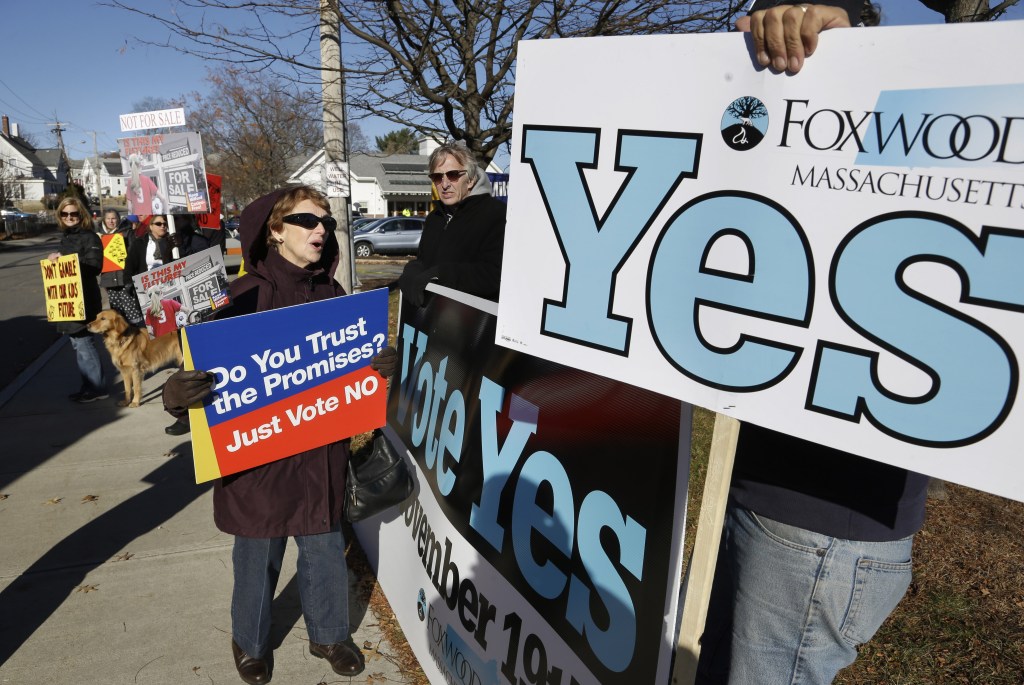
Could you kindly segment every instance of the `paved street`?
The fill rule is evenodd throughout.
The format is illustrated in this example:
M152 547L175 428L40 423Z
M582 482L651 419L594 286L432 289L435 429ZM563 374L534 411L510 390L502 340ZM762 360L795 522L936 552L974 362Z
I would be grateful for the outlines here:
M111 398L86 405L71 404L65 396L78 387L77 370L70 344L52 335L43 315L38 260L55 246L56 233L0 246L0 309L3 321L2 352L16 364L4 363L0 395L0 526L4 532L0 549L0 683L24 685L240 683L230 656L231 538L213 527L210 484L194 484L190 441L163 433L167 421L158 394L170 370L160 371L144 381L144 405L134 410L115 406L123 391L119 379L111 385ZM352 680L336 677L325 662L309 655L294 576L295 550L290 544L274 605L274 683L399 682L405 680L389 657L394 651L356 590L359 579L352 574L350 617L356 643L364 648L368 668Z

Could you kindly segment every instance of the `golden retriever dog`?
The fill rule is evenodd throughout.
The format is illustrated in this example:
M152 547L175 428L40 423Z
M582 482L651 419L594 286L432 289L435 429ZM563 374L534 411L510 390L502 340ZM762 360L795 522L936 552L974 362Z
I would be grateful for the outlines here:
M179 366L183 360L177 332L171 332L152 339L146 329L132 326L116 310L102 310L87 327L88 331L101 334L113 362L123 377L125 396L123 401L118 402L118 406L139 407L142 393L142 380L145 374L159 369L173 362Z

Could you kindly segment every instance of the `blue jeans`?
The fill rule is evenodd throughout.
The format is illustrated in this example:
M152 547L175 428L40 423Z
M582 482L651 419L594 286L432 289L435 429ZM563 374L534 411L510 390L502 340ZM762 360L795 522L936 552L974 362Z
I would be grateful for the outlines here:
M837 672L857 659L856 647L870 639L904 595L911 579L912 536L892 542L859 542L830 537L761 517L740 507L729 507L699 661L697 683L792 685L831 683Z
M104 394L106 390L106 381L101 360L94 335L88 332L69 335L70 340L76 355L77 364L82 378L81 391L88 390L96 394Z
M349 638L348 603L348 572L344 554L345 542L339 525L327 533L293 537L298 547L297 578L302 609L310 641L322 644L341 642ZM281 569L287 538L247 538L236 535L233 550L234 584L231 609L233 638L238 646L251 656L262 657L268 652L271 623L271 605Z

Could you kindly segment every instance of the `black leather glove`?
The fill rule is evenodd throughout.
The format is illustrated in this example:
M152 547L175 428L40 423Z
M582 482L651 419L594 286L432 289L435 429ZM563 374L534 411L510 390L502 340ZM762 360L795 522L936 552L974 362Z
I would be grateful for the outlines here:
M163 403L166 410L173 414L181 414L191 405L202 401L211 391L215 379L215 375L206 371L196 370L189 371L183 370L178 370L167 379L163 389Z
M389 346L382 349L371 361L370 367L377 371L383 378L387 379L394 375L398 368L400 360L400 356L395 348Z
M426 269L412 269L408 267L412 265L411 262L404 271L399 279L399 285L404 298L417 307L422 307L425 300L425 287L430 281L438 276L439 272L438 266Z

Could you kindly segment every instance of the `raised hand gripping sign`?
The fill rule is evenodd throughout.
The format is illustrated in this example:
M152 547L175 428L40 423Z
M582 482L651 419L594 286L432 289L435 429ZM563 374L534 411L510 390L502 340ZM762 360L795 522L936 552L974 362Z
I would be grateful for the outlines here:
M190 326L181 333L186 368L210 371L217 375L212 394L198 407L189 408L197 484L283 458L382 426L385 422L386 380L370 367L371 360L387 343L387 290L379 290Z

